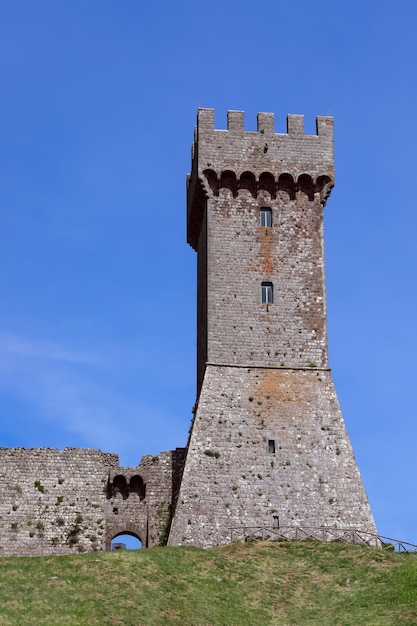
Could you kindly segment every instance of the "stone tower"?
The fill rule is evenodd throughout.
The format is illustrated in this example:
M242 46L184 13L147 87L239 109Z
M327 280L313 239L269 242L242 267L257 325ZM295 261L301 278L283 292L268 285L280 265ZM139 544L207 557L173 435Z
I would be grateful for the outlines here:
M259 112L257 132L244 131L244 112L229 111L227 130L214 130L214 110L199 109L192 155L192 171L188 179L188 242L197 251L198 277L197 403L180 490L169 536L169 545L188 544L204 547L231 542L235 530L253 527L273 528L279 526L351 528L377 533L341 413L328 364L323 233L323 208L334 184L333 118L317 117L317 135L304 135L303 116L288 115L286 134L274 134L274 114Z

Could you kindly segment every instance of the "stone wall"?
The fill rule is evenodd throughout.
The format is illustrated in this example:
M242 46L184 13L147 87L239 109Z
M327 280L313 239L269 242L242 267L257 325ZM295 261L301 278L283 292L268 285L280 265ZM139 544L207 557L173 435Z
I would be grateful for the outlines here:
M254 198L245 189L234 199L226 188L207 202L208 242L208 287L207 291L208 347L207 362L212 363L304 367L311 363L321 367L327 367L327 334L325 310L323 240L323 210L318 193L312 201L304 192L296 192L292 201L283 190L273 200L265 191ZM273 286L273 303L261 303L261 282L270 282ZM271 209L273 228L260 228L260 209L264 206Z
M0 556L58 554L109 549L111 541L117 534L127 532L136 535L146 547L165 542L169 526L173 494L178 491L178 483L183 454L183 449L162 453L156 457L145 456L137 468L124 468L119 466L118 456L90 449L67 448L63 450L49 449L1 448L0 453Z
M178 449L162 453L155 457L150 455L144 456L137 468L110 468L107 496L105 507L106 531L106 548L110 549L111 540L120 533L129 532L134 534L141 540L143 547L151 547L157 545L164 545L167 540L172 511L172 505L178 492L184 457L185 449Z
M208 365L206 371L188 450L184 473L169 541L170 545L194 545L206 547L230 542L232 529L247 527L273 527L275 516L281 526L324 526L359 529L375 533L375 526L338 403L329 370L291 370L267 368L245 368Z

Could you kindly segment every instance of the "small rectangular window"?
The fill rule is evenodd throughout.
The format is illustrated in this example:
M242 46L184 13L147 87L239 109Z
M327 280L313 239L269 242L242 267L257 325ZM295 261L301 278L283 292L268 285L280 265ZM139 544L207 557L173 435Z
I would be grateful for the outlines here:
M275 440L269 440L268 443L268 447L269 453L275 453L276 450L275 445Z
M279 528L279 516L275 515L273 517L273 528Z
M271 282L263 282L261 285L261 301L262 303L266 303L268 304L273 303L273 286Z
M272 212L271 208L266 207L262 207L260 210L260 223L261 227L265 227L268 228L272 227Z

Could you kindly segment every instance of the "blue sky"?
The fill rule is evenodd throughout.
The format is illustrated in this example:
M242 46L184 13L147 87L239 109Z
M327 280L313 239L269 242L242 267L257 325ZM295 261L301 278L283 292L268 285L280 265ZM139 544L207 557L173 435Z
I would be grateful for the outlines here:
M417 129L416 36L417 5L411 1L289 2L212 1L204 4L186 0L153 2L93 0L15 0L0 6L0 208L1 212L0 245L0 446L86 446L119 453L123 464L136 465L142 455L185 445L195 396L195 254L185 242L185 177L190 167L190 149L198 106L216 108L216 128L225 128L227 109L245 110L246 129L255 131L257 111L274 111L276 132L284 132L287 113L305 114L306 132L314 132L316 115L335 116L336 185L325 212L328 312L330 362L346 423L380 534L417 543L415 361L417 345L415 276L417 263L415 194Z

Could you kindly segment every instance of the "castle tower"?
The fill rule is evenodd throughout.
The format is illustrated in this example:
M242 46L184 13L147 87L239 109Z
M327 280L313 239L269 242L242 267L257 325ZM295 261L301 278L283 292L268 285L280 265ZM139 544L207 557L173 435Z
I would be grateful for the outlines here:
M280 526L349 528L377 533L339 406L328 364L323 233L323 208L334 184L333 118L317 117L317 135L304 135L303 116L288 115L286 134L274 134L274 114L259 113L257 132L245 132L243 112L229 111L227 130L214 130L214 110L199 109L192 155L192 172L188 179L188 242L197 251L198 277L197 403L180 491L169 537L169 545L188 544L204 547L231 542L243 528Z

